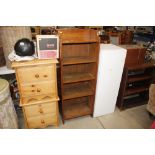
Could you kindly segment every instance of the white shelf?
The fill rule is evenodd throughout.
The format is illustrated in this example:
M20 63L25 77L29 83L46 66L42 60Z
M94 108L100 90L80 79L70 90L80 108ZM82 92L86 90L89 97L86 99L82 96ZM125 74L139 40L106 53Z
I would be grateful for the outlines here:
M15 73L15 70L9 69L8 70L7 66L2 66L4 67L0 67L0 75L9 74Z

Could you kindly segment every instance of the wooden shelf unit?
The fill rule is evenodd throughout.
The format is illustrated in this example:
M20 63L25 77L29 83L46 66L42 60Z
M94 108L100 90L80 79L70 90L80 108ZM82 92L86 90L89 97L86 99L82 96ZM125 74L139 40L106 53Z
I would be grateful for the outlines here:
M117 105L121 110L132 107L144 104L145 102L146 104L148 100L149 90L150 84L155 81L155 60L153 60L149 62L145 62L144 59L146 51L146 48L142 47L138 45L119 45L123 48L127 49L127 54L126 56L124 69L120 86L119 93L117 99Z
M139 64L139 67L135 67L134 69L134 66L130 67L125 66L123 74L121 83L118 97L117 101L117 105L121 110L132 107L141 105L146 104L148 100L149 90L150 85L154 79L154 75L155 69L154 62L149 62L149 68L148 65L143 64ZM130 74L132 71L132 75ZM142 66L144 67L141 67Z
M88 115L92 114L93 110L95 93L96 85L97 70L98 66L99 44L99 37L97 36L97 32L96 30L84 29L58 29L58 33L60 38L60 64L61 90L60 94L61 98L61 103L60 101L61 107L63 124L65 120L86 115ZM82 100L86 98L90 98L86 100Z

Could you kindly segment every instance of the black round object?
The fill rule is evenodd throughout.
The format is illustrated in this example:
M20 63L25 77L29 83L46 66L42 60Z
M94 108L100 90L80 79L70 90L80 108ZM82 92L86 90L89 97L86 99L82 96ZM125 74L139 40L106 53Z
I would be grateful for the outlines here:
M34 54L35 50L34 43L28 39L27 38L23 38L23 39L18 40L15 45L14 48L16 54L20 56L32 56Z

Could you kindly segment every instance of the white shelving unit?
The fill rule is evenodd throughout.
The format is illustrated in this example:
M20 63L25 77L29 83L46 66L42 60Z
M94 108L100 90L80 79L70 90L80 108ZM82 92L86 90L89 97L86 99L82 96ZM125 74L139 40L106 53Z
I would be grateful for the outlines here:
M15 73L15 70L9 69L8 70L7 66L2 66L4 67L0 67L0 75L10 74Z

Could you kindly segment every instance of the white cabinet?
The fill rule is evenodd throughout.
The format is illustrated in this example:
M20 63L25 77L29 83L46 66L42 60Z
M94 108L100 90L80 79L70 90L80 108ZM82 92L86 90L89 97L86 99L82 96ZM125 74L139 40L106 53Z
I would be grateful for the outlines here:
M118 94L119 89L122 75L125 61L126 55L126 49L119 47L115 45L109 44L101 44L100 47L99 63L98 74L96 90L95 103L94 107L94 111L93 116L96 117L104 115L110 113L114 112Z

